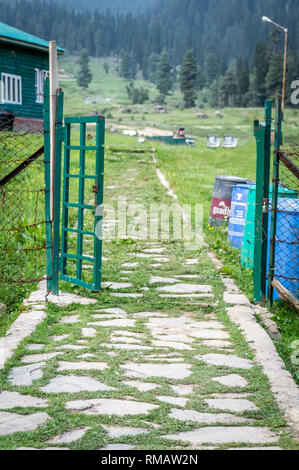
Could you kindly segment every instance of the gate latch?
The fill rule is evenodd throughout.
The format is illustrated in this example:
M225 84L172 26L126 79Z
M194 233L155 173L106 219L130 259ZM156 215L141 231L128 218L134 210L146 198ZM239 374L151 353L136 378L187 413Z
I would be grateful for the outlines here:
M262 205L263 203L262 209L264 214L269 212L269 199L265 198L263 198Z

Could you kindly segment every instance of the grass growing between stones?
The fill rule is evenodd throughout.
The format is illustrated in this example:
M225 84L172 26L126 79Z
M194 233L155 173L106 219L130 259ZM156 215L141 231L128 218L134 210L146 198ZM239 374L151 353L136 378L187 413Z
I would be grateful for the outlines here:
M112 243L104 243L104 256L109 259L103 263L103 281L124 282L121 265L125 263L138 262L138 266L131 269L133 273L124 275L133 286L115 292L140 293L143 297L133 298L112 297L113 290L106 288L99 294L88 292L80 288L61 282L61 289L98 300L95 304L85 306L74 304L61 308L49 303L47 319L40 324L32 335L21 343L11 360L7 362L0 379L0 391L14 391L48 400L48 407L40 409L31 407L5 410L23 415L43 411L51 418L41 427L33 431L0 436L0 449L63 447L74 449L95 450L112 443L122 443L132 445L137 449L164 449L191 448L192 444L166 439L166 435L195 430L207 425L194 422L169 418L172 409L192 410L204 413L227 413L248 419L248 423L232 425L237 426L269 427L277 437L277 442L283 449L294 449L296 445L271 393L267 379L257 365L245 370L224 366L209 365L196 357L214 353L232 354L251 360L255 359L238 328L229 321L225 311L226 305L222 300L223 286L220 276L206 255L206 249L195 252L186 251L183 243L172 240L158 243L165 249L169 261L153 269L151 265L156 263L151 259L134 257L131 253L142 253L150 245L145 241L115 239ZM114 157L108 150L106 164L106 186L112 186L106 192L106 203L121 194L132 200L138 198L147 205L154 200L158 202L172 203L156 178L150 154L140 156L125 154ZM174 347L157 347L152 344L153 337L147 325L149 319L133 316L139 312L153 312L166 313L169 319L183 317L197 321L220 321L230 336L231 345L227 350L205 345L202 340L193 338L192 350L179 350ZM67 403L76 400L100 399L104 398L144 403L157 406L146 414L118 416L105 414L91 415L67 410ZM185 280L181 282L209 284L213 287L213 299L182 298L178 299L163 298L158 295L156 288L165 284L149 284L150 275L171 277L189 274L200 276L195 280ZM191 365L191 374L185 378L179 379L146 375L143 379L126 376L124 367L127 363L140 365L171 364L166 360L175 358L183 359L182 364ZM13 369L24 365L24 356L60 351L59 355L44 362L43 376L28 386L11 384L9 377ZM58 376L89 377L115 389L107 391L90 391L46 393L42 389ZM214 394L242 394L257 406L257 410L238 412L209 408L205 400ZM106 313L97 310L119 307L128 312L123 318L135 320L134 326L96 326L89 323L107 321ZM148 350L125 350L112 348L111 334L120 336L125 332L141 334L136 345L148 347ZM170 386L179 384L193 385L193 391L184 408L158 400L158 396L179 397ZM103 362L108 366L102 370L58 370L61 361L90 363ZM110 438L103 426L142 428L149 432L143 434ZM249 384L244 388L224 386L211 379L229 374L237 374L245 378ZM50 441L66 432L83 427L89 427L83 437L71 443L56 444ZM131 380L158 384L156 389L144 392L124 383ZM82 328L96 328L97 334L95 338L87 338L82 335ZM61 323L61 319L78 314L78 321L74 323ZM253 444L234 442L214 447L226 448L243 444L250 448ZM185 266L185 259L199 258L199 264ZM74 350L59 349L66 344L83 348ZM129 169L136 169L138 173L131 182ZM52 336L68 335L60 341L53 341ZM40 345L40 349L28 350L31 344ZM164 355L158 362L154 361L159 355ZM93 356L81 358L86 353ZM96 315L103 315L102 321ZM209 446L208 441L203 447Z

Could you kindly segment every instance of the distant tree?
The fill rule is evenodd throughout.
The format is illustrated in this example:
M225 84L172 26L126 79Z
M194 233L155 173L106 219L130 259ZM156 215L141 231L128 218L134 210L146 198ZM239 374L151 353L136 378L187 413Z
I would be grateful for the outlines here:
M126 79L131 80L136 78L137 70L137 65L135 57L133 53L134 52L130 52L126 51L122 54L121 61L120 72L120 76L124 77Z
M208 97L208 103L210 107L214 108L221 107L220 87L219 78L215 80L214 81L209 88Z
M265 84L266 88L267 96L275 96L276 92L281 92L282 88L282 82L283 60L283 56L280 54L276 54L271 57L268 71L265 80Z
M108 63L106 61L103 65L104 70L107 75L109 72L109 68L110 68Z
M206 81L207 86L210 87L211 85L214 81L216 79L220 76L221 70L220 62L218 56L214 53L208 53L206 57L204 66Z
M147 71L148 78L152 83L157 84L158 78L158 70L160 58L158 54L154 52L149 56L148 62Z
M250 73L248 61L248 56L244 60L240 59L237 62L236 73L237 95L236 104L240 106L244 106L247 104L248 94L250 82Z
M134 104L142 104L148 100L149 100L149 94L148 90L143 87L137 88L134 87L134 83L130 81L130 84L126 86L126 90L129 98L132 102Z
M238 86L236 80L235 74L232 70L228 70L223 78L221 82L222 96L222 98L224 106L234 106L237 104L238 96Z
M203 71L199 65L197 67L197 89L200 91L205 87L206 83L206 79Z
M91 72L89 68L89 57L88 52L86 49L82 49L80 54L79 63L80 67L78 75L77 80L78 85L83 88L88 88L89 84L92 80L92 76Z
M157 87L160 93L159 100L160 98L161 103L165 102L165 98L169 93L172 87L172 66L170 62L168 54L166 49L164 49L161 55L158 67L158 78Z
M184 104L186 108L194 107L195 105L197 86L197 73L198 67L196 59L194 58L192 50L186 52L181 70L180 71L180 77L179 79L180 89L184 96Z
M256 46L253 55L253 78L251 82L251 87L250 91L254 101L252 104L259 106L263 106L266 98L267 97L265 80L268 72L269 66L269 50L267 44L263 41L259 41Z

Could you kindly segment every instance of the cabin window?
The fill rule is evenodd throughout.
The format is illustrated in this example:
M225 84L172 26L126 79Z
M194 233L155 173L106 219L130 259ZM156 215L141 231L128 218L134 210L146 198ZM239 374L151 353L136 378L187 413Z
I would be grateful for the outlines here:
M2 92L2 103L15 104L22 104L22 80L20 76L4 73L1 74Z
M38 103L43 103L44 101L44 82L45 78L49 77L49 72L46 70L41 70L36 68L35 71L35 93L36 99L34 100Z

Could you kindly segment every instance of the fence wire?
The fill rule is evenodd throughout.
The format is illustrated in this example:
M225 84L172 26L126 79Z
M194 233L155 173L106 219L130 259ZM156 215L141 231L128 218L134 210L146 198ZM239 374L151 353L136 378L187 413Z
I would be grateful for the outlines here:
M44 174L44 158L42 149L43 143L43 131L41 122L34 120L25 120L10 113L1 114L0 127L0 287L33 282L40 280L45 272L45 222L44 199L45 195ZM37 153L38 157L32 158L33 153Z
M284 192L283 197L280 196L278 200L277 212L276 249L274 276L295 298L299 299L299 198L299 146L285 147L282 151L278 152L279 172L279 184Z

